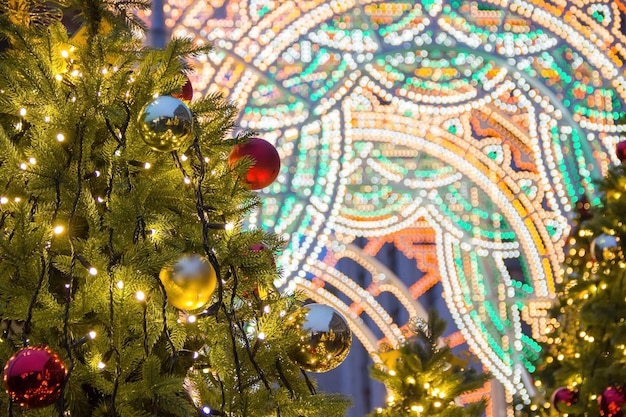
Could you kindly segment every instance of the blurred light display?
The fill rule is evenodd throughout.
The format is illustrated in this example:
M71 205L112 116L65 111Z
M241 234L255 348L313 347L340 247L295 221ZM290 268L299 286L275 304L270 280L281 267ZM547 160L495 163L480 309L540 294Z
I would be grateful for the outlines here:
M533 390L528 375L533 372L550 302L558 276L573 203L582 195L597 196L592 179L601 176L609 164L618 163L613 150L626 128L617 121L624 115L626 39L620 31L624 6L620 1L510 0L463 2L457 0L373 1L170 0L164 9L167 28L173 36L193 37L197 43L212 43L216 50L194 62L193 88L199 93L219 90L242 107L240 126L252 129L277 146L284 165L276 182L262 191L264 206L249 222L285 236L289 244L281 260L285 278L277 285L303 290L315 301L330 304L344 313L355 335L373 356L380 342L362 321L367 314L391 345L402 343L404 323L396 323L377 300L380 293L392 293L411 315L423 315L419 297L433 285L442 285L445 300L459 332L454 336L469 346L506 389L509 401L514 394L525 400ZM393 243L425 273L421 278L397 277L374 257L385 243ZM356 262L372 274L372 283L364 288L336 268L344 257ZM353 244L356 237L367 238L365 249Z

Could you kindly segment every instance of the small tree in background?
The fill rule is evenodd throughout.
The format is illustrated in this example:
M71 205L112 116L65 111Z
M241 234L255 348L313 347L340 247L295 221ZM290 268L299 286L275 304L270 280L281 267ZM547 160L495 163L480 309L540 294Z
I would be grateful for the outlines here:
M385 365L376 365L371 371L371 376L385 385L388 394L386 407L378 409L369 415L373 417L426 416L450 416L477 417L482 415L486 406L486 400L463 405L458 402L459 396L481 388L491 376L476 371L470 367L457 365L463 362L455 356L448 345L441 345L441 339L447 323L435 311L430 310L427 324L422 323L415 326L415 334L396 350L381 354L385 359Z

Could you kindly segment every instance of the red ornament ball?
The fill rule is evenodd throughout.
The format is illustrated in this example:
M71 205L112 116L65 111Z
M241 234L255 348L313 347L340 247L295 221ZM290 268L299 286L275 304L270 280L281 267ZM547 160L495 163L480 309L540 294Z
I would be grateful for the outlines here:
M553 395L551 400L552 404L557 411L561 413L570 413L570 407L576 404L578 400L578 391L573 391L566 387L561 387L554 391Z
M608 387L598 398L598 403L600 416L607 417L623 417L622 407L626 402L626 396L623 390L619 387Z
M66 368L59 356L47 346L27 347L14 354L8 361L4 369L4 382L7 394L15 402L26 408L39 408L54 404L59 397L62 385L66 375Z
M623 141L616 144L615 151L617 157L623 164L626 159L626 141Z
M249 169L244 180L252 190L258 190L268 186L277 178L280 168L280 157L275 147L264 139L258 138L253 138L245 143L239 144L234 147L231 152L228 159L229 167L233 168L240 159L245 157L249 157L253 160L253 164Z
M182 100L191 101L193 97L193 87L191 81L187 75L183 73L184 78L186 79L186 83L182 86L181 90L172 93L171 95L176 98Z
M251 247L252 252L261 252L266 250L270 250L264 245L262 244L256 244ZM276 264L275 259L273 253L271 256L272 265L276 268Z

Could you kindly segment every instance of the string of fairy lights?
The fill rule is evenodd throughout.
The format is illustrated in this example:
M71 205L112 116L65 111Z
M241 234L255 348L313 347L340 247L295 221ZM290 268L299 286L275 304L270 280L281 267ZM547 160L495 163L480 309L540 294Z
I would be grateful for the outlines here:
M620 31L624 4L606 1L554 2L535 0L464 2L459 0L397 1L309 1L305 2L257 0L170 0L165 6L166 25L174 36L192 36L197 43L212 42L215 52L198 58L192 80L196 91L221 91L241 105L241 127L254 129L278 148L283 167L276 182L263 190L264 208L249 219L249 223L282 234L289 243L280 260L285 273L279 286L303 289L313 300L331 304L343 313L354 333L376 360L377 341L361 319L368 315L392 346L402 342L402 323L395 323L377 299L381 292L392 292L409 312L420 312L419 296L438 281L430 273L424 285L393 274L372 260L378 250L360 250L351 243L357 237L392 240L404 233L425 233L436 248L433 256L447 306L463 339L505 387L507 402L516 394L527 401L533 390L530 378L549 320L546 314L563 257L562 244L568 233L572 205L583 193L595 198L593 179L601 176L609 164L618 162L612 151L626 129L617 121L624 115L626 39ZM344 256L364 267L376 282L365 289L335 268ZM420 259L424 246L407 244L400 249L410 258ZM351 306L332 292L341 293Z

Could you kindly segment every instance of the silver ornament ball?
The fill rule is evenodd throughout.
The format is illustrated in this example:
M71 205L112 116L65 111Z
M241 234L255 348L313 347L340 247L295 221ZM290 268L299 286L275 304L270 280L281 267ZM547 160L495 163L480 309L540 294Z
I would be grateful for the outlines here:
M288 317L287 324L294 327L298 333L299 339L289 352L290 358L306 371L321 373L333 369L343 362L350 350L352 339L351 331L344 317L330 306L315 303L306 305Z
M602 234L594 239L591 245L591 256L598 262L615 262L620 261L624 258L619 238L615 236L607 234Z
M161 96L151 101L143 107L138 118L138 123L141 135L146 144L156 151L167 152L179 149L183 142L190 138L192 134L193 122L193 117L191 112L187 105L180 100L170 96Z

